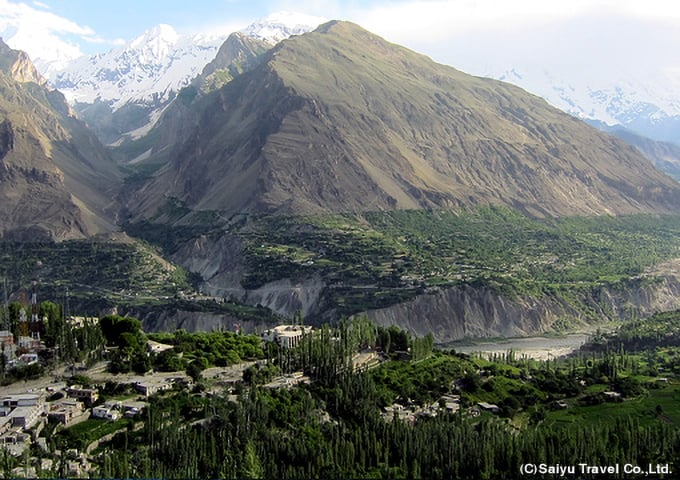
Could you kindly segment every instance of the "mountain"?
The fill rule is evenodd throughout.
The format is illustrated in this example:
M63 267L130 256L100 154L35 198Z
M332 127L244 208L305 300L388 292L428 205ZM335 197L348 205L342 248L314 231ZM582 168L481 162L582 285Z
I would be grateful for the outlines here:
M636 79L631 78L602 80L581 78L565 74L559 75L546 70L528 67L522 67L496 72L487 72L487 76L512 83L546 99L549 103L579 118L601 122L604 125L619 125L628 130L654 140L670 142L680 146L680 101L678 95L680 88L676 78L661 82L656 78Z
M109 155L94 135L73 115L61 93L45 87L46 81L37 72L25 53L11 49L0 40L0 234L1 238L40 241L47 239L57 240L84 237L115 230L116 209L111 202L118 189L120 176Z
M153 123L162 110L181 88L187 85L215 55L219 46L224 40L224 36L180 35L169 25L158 25L121 47L102 54L79 58L69 64L64 71L53 72L49 80L53 87L63 92L78 114L95 132L103 142L110 144L119 141L123 135L138 136L146 131L145 127Z
M599 124L597 127L610 133L615 136L636 147L646 158L650 160L655 167L670 176L680 181L680 145L668 142L656 141L640 135L619 126L609 126Z
M212 93L183 101L183 114L160 122L154 138L160 138L144 163L163 166L127 200L132 219L171 220L164 212L214 211L226 217L243 211L289 214L453 207L493 204L519 209L536 216L674 211L680 203L680 185L649 167L647 160L631 147L595 129L513 85L468 75L404 48L389 43L349 22L330 22L310 33L285 40L267 53L260 64ZM172 124L172 134L163 128Z
M304 34L314 29L319 25L326 22L328 20L323 18L309 15L285 11L273 13L266 17L256 21L245 28L241 32L248 36L269 44L273 46L283 40L292 36Z
M78 114L106 144L116 145L139 137L146 133L159 117L162 111L182 88L188 86L217 55L225 55L218 51L228 35L179 35L170 25L158 25L121 47L104 54L78 58L61 70L51 69L49 79L51 84L64 93ZM258 21L244 29L242 38L249 37L270 48L281 39L311 30L322 22L319 18L282 12Z
M50 79L52 85L64 93L72 103L93 103L97 101L105 102L115 111L131 101L164 101L199 74L204 65L213 58L219 46L224 40L225 36L179 35L170 25L157 25L123 46L103 54L79 58L63 71L53 75Z
M208 92L221 87L244 72L254 68L263 54L272 47L268 42L239 32L231 34L220 47L214 59L204 67L200 75L192 81L192 85L198 87L201 91Z

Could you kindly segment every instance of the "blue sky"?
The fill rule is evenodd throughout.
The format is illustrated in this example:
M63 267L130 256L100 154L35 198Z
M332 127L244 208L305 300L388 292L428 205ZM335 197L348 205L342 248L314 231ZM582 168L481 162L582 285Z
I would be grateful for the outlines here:
M0 0L0 34L12 47L27 50L32 59L104 52L140 35L146 30L160 23L170 24L180 33L230 33L272 13L285 10L334 19L351 20L391 41L428 55L434 59L472 73L481 74L500 65L520 65L533 62L565 69L577 69L586 74L592 71L639 72L680 76L680 2L674 0L282 0Z
M154 1L144 0L126 0L104 1L82 0L44 0L40 2L25 2L36 9L49 11L61 17L67 18L82 26L88 27L95 31L99 37L111 41L117 39L130 40L152 26L162 23L170 24L178 31L194 32L206 27L211 27L222 23L226 24L249 22L268 13L270 2L259 1L221 0L158 0ZM96 46L86 44L82 48L91 51L97 50Z

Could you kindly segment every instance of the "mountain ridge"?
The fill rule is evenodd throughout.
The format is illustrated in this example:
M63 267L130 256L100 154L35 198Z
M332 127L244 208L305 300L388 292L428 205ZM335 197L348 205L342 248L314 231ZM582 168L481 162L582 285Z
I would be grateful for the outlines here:
M176 198L190 210L217 210L227 215L246 212L302 213L425 208L446 208L484 204L504 205L536 215L607 214L673 210L678 203L678 185L650 168L647 161L634 150L512 85L468 75L399 46L391 44L350 22L332 21L310 33L285 40L267 53L260 65L193 104L183 144L157 146L149 161L164 165L154 178L137 191L129 205L136 218L153 218L168 197Z
M168 105L182 89L190 85L202 73L203 69L216 60L224 43L230 41L230 34L207 35L203 34L180 35L169 25L161 24L149 29L123 46L105 53L76 59L60 70L51 70L49 80L54 87L64 92L75 110L105 144L116 147L133 141L148 132ZM257 49L270 48L281 39L313 29L315 25L304 24L321 19L281 12L255 22L236 34L241 37L243 42L258 43ZM234 76L232 71L226 79L222 76L214 81L220 84Z
M84 124L75 118L61 92L46 89L44 79L36 76L37 71L25 54L8 48L4 43L0 43L0 107L0 198L4 207L0 210L0 235L7 239L33 240L81 238L116 230L115 221L117 209L112 200L117 190L120 176L109 155L93 134L85 128Z

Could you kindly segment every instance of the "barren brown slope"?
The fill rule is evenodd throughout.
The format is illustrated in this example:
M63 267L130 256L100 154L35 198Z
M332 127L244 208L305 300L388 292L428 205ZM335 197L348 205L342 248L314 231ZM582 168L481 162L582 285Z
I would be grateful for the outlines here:
M191 122L184 122L185 141L158 146L153 160L166 163L153 179L137 191L129 206L138 218L155 216L168 197L176 197L192 210L216 210L227 213L258 211L289 213L451 207L482 204L506 205L537 215L561 215L675 211L680 204L680 187L671 179L654 170L636 150L551 107L542 100L508 84L470 76L401 47L389 43L351 23L332 22L311 33L283 41L260 66L192 104Z
M114 230L116 211L113 202L120 184L120 176L105 150L94 136L83 124L71 116L63 96L58 92L50 91L28 74L32 68L28 59L0 42L0 142L0 237L33 241L37 240L79 238Z

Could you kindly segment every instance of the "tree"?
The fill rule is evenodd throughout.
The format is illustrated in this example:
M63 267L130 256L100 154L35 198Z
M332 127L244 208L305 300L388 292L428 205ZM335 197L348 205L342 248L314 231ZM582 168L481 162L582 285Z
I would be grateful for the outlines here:
M190 362L187 368L186 373L192 378L194 382L198 382L202 377L202 371L208 368L208 364L207 360L203 357L199 357Z
M116 345L122 347L128 346L133 338L139 339L144 336L141 327L141 322L137 319L130 317L121 317L117 315L109 315L100 319L100 326L105 337L108 343L112 345Z
M183 370L187 367L185 363L173 348L160 352L156 357L154 361L154 367L155 371L170 372Z

